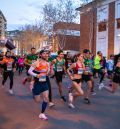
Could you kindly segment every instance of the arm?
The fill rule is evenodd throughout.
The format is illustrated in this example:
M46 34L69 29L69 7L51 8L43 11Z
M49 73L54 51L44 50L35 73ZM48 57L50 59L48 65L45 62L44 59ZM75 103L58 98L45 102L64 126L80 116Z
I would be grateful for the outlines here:
M71 73L70 74L70 70L71 70L75 67L75 63L73 63L67 70L67 72L71 80L73 77Z
M30 65L27 60L26 58L24 61L24 64L30 66Z
M54 59L51 63L51 65L55 64L56 63L56 59Z
M37 74L33 72L35 68L36 67L31 66L28 71L29 74L34 77L37 77Z

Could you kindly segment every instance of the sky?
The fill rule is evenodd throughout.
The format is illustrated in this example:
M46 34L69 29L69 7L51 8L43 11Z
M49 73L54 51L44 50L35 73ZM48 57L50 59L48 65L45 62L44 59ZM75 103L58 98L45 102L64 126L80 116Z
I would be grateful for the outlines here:
M23 26L21 25L29 24L33 24L37 21L39 21L42 16L42 9L43 5L49 2L50 2L50 1L55 3L58 0L0 0L0 9L3 13L7 20L7 30L12 30L19 29L19 27ZM74 4L78 4L78 1L76 0L76 3ZM80 7L78 6L80 5L76 6L76 7Z

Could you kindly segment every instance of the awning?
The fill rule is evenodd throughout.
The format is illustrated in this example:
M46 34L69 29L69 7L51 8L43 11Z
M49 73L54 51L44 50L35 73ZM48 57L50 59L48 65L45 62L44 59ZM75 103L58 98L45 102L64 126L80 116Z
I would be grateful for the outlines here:
M0 46L4 47L4 46L10 50L12 50L16 48L13 44L13 40L9 39L5 40L0 40Z

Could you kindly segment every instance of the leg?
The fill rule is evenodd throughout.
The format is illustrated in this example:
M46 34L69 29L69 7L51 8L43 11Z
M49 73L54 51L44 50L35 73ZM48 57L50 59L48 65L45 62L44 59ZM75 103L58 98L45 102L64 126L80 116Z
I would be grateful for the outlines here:
M45 114L44 114L47 107L48 101L48 91L49 90L45 91L42 93L43 97L42 108L41 112L39 116L39 118L44 120L48 120L48 119Z
M51 85L48 75L47 77L47 82L49 89L49 102L52 102L52 94Z
M83 96L84 94L84 93L81 87L81 81L78 85L76 82L73 82L73 86L76 92L73 94L73 97L74 99L78 97L79 96Z
M112 83L112 87L104 87L105 89L112 93L116 93L115 92L117 88L117 83L113 82Z
M89 99L92 88L92 81L90 79L88 82L87 80L88 89L87 87L87 92L85 98Z
M9 72L10 85L10 91L13 87L13 79L14 73L13 72Z
M3 78L2 85L4 86L5 83L8 77L8 72L3 72Z

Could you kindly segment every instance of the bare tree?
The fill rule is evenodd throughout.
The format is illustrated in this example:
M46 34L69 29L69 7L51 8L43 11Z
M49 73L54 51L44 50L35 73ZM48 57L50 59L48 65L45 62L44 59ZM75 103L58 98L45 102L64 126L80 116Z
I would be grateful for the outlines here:
M64 49L66 40L65 36L62 35L62 37L64 39L59 40L61 37L59 37L59 33L58 32L54 32L53 27L54 24L59 22L63 22L70 23L75 21L78 14L78 13L79 12L75 11L73 1L71 0L59 0L56 5L54 5L50 3L49 3L45 5L44 5L43 9L44 19L44 30L45 28L46 32L48 35L52 35L53 36L54 34L57 35L58 39L58 43L60 49ZM63 32L64 35L66 32L66 30L62 30ZM66 23L65 25L67 25Z
M31 47L36 47L34 48L39 49L40 45L40 43L46 38L44 38L45 36L42 31L42 29L41 25L24 25L26 26L22 27L20 33L16 35L16 39L19 43L20 48L20 52L22 55L25 51L26 52L30 51Z

